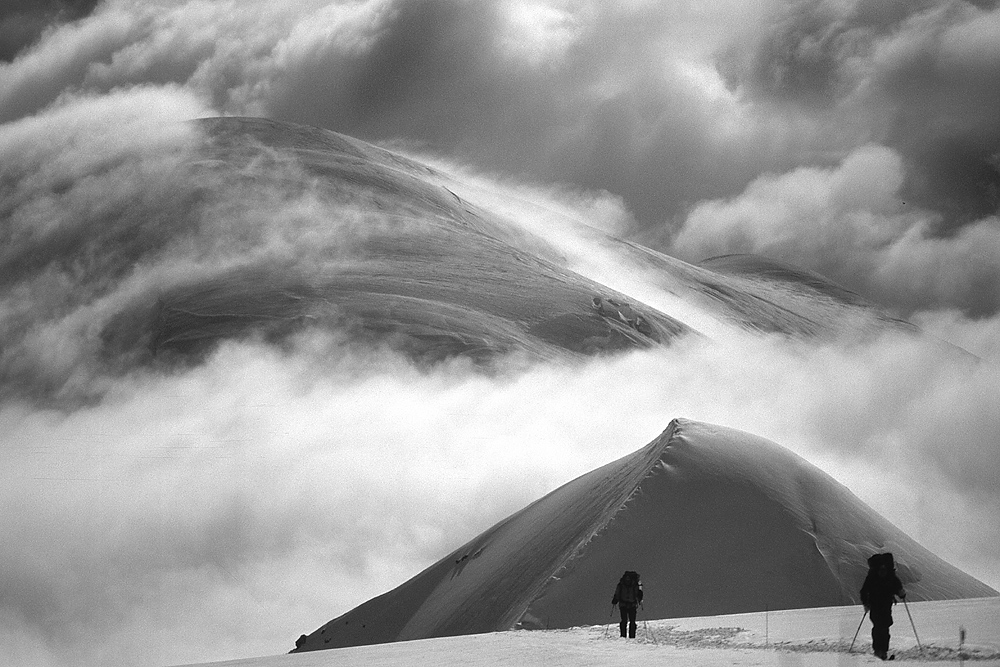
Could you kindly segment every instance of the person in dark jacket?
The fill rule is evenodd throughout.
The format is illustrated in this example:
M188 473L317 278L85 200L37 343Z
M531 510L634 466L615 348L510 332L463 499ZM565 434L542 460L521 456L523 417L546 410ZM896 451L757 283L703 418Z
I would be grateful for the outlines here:
M872 625L872 645L874 654L883 660L887 659L890 637L889 627L893 624L892 613L892 605L896 602L896 597L905 598L906 593L901 582L895 572L894 560L891 553L873 554L868 560L869 570L860 592L860 598L865 609L869 614Z
M620 628L620 636L625 638L627 629L629 638L635 638L637 625L636 620L637 609L643 598L642 585L638 573L631 571L626 571L622 576L616 587L612 601L612 605L618 605L621 617Z

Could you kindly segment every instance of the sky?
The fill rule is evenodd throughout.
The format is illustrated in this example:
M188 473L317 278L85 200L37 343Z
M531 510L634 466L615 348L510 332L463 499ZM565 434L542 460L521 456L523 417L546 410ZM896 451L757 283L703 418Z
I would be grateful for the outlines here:
M1000 540L1000 371L1000 9L995 2L908 1L531 2L256 0L6 2L0 10L0 290L0 432L4 432L2 512L0 595L0 648L36 665L191 662L282 652L301 634L411 576L459 544L559 484L647 443L677 415L742 428L782 443L818 464L930 549L995 587L1000 586L995 546ZM503 195L532 200L689 262L731 252L754 252L816 271L983 359L976 365L955 360L930 343L887 337L867 345L791 346L772 340L721 339L713 348L691 344L566 368L539 367L486 377L458 361L425 371L392 354L360 355L318 332L282 350L254 342L226 344L202 365L177 373L135 373L110 379L95 368L96 333L120 304L145 298L156 285L228 261L230 227L186 217L175 169L198 139L179 121L214 115L253 115L322 127L428 158ZM302 208L247 236L252 252L274 252L275 261L306 261L320 228ZM641 276L614 274L615 258L588 262L575 246L580 270L666 301ZM70 410L41 405L9 388L31 377L36 389L87 397Z

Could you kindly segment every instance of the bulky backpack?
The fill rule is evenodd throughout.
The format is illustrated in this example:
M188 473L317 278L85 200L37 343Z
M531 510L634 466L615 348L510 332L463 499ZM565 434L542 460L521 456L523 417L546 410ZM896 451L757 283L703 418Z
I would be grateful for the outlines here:
M631 603L637 603L641 601L642 597L642 585L638 573L634 571L626 571L623 575L620 581L621 591L619 598L620 602Z
M872 571L878 570L880 566L885 565L889 573L895 572L895 567L893 554L889 552L884 553L878 553L874 554L868 558L869 569Z

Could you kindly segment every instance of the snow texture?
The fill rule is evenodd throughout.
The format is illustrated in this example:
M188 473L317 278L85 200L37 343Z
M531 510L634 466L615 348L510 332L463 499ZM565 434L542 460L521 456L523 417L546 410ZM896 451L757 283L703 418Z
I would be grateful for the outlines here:
M851 643L862 619L861 606L845 606L704 617L657 620L648 619L649 611L641 612L636 640L619 639L614 622L549 631L512 631L414 641L213 663L217 667L303 667L350 666L378 667L396 665L447 667L455 666L492 667L543 665L547 667L630 666L635 664L812 667L882 664L871 653L870 624L865 618L852 650ZM1000 597L982 599L908 603L913 624L900 604L895 607L891 647L898 663L965 664L994 667L1000 664ZM960 648L959 629L966 629L966 639Z

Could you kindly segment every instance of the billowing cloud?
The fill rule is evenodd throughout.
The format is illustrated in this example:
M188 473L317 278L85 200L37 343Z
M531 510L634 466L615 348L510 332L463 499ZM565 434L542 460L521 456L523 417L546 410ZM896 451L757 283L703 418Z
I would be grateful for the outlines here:
M165 276L141 275L134 271L139 264L178 240L186 226L197 225L189 213L194 193L189 186L178 187L185 178L181 167L198 137L193 127L182 122L207 111L194 97L179 89L139 87L103 96L67 97L47 113L0 125L3 226L0 230L3 301L0 311L0 336L5 342L0 357L1 395L20 382L29 394L36 389L56 393L60 386L91 380L86 367L94 361L101 327L128 299L147 298L163 283Z
M941 215L904 202L900 191L906 177L903 161L895 151L871 144L851 152L838 167L827 169L806 166L781 175L770 174L759 177L740 195L731 199L701 202L690 211L671 249L689 260L729 253L758 253L815 270L878 302L897 305L906 315L922 308L960 308L973 315L991 314L1000 309L1000 219L994 216L969 224L945 238L935 232Z
M152 4L130 0L108 0L80 19L56 26L0 69L0 121L32 115L69 90L98 94L140 84L178 84L221 113L259 115L325 127L374 141L400 140L479 168L612 193L622 198L635 217L630 235L667 250L687 211L700 201L732 198L765 174L834 167L853 151L874 143L892 149L902 162L904 178L897 191L900 198L928 214L921 236L942 238L997 213L999 130L995 113L1000 93L995 82L998 11L994 3L935 0L917 3L869 2L714 3L710 8L683 3L618 3L518 0L500 3L370 0L364 2L210 3L176 0ZM928 302L969 309L976 281ZM885 290L877 295L906 310L913 305Z
M10 61L21 51L38 41L46 30L54 24L66 23L80 18L88 14L98 4L98 0L8 0L0 10L0 61Z
M16 655L51 657L51 664L162 664L284 652L299 634L404 580L464 541L555 486L647 443L676 415L725 424L771 437L816 462L933 551L995 586L1000 582L994 549L1000 530L1000 502L993 482L1000 469L995 449L997 368L949 362L934 344L892 338L859 348L789 348L785 340L700 342L562 368L544 367L487 377L460 363L419 370L395 356L359 357L326 336L306 335L285 352L256 343L226 344L203 366L177 376L137 376L118 383L100 404L63 414L7 403L0 412L5 434L2 502L18 511L3 514L3 554L4 616L0 644Z
M909 172L904 191L907 199L941 213L938 228L948 230L997 212L1000 177L996 158L1000 153L1000 123L993 111L1000 100L1000 87L994 74L998 65L997 38L1000 34L1000 10L995 2L952 0L912 2L830 2L806 0L779 4L758 29L731 43L719 63L731 86L740 88L749 99L765 106L795 105L808 110L809 116L826 118L825 131L840 135L841 149L872 141L892 147L905 159Z
M89 17L59 28L0 71L0 120L33 113L67 89L102 92L142 82L182 84L224 113L260 115L323 126L370 140L402 138L491 169L613 191L626 197L645 225L661 221L682 202L707 196L721 179L724 190L742 186L763 163L785 167L786 160L768 146L796 144L795 132L741 110L711 64L710 55L731 30L720 28L748 11L738 2L696 10L681 2L664 8L647 2L616 6L593 2L451 3L438 0L343 2L299 0L276 7L271 3L209 4L176 0L153 5L129 0L107 0Z

